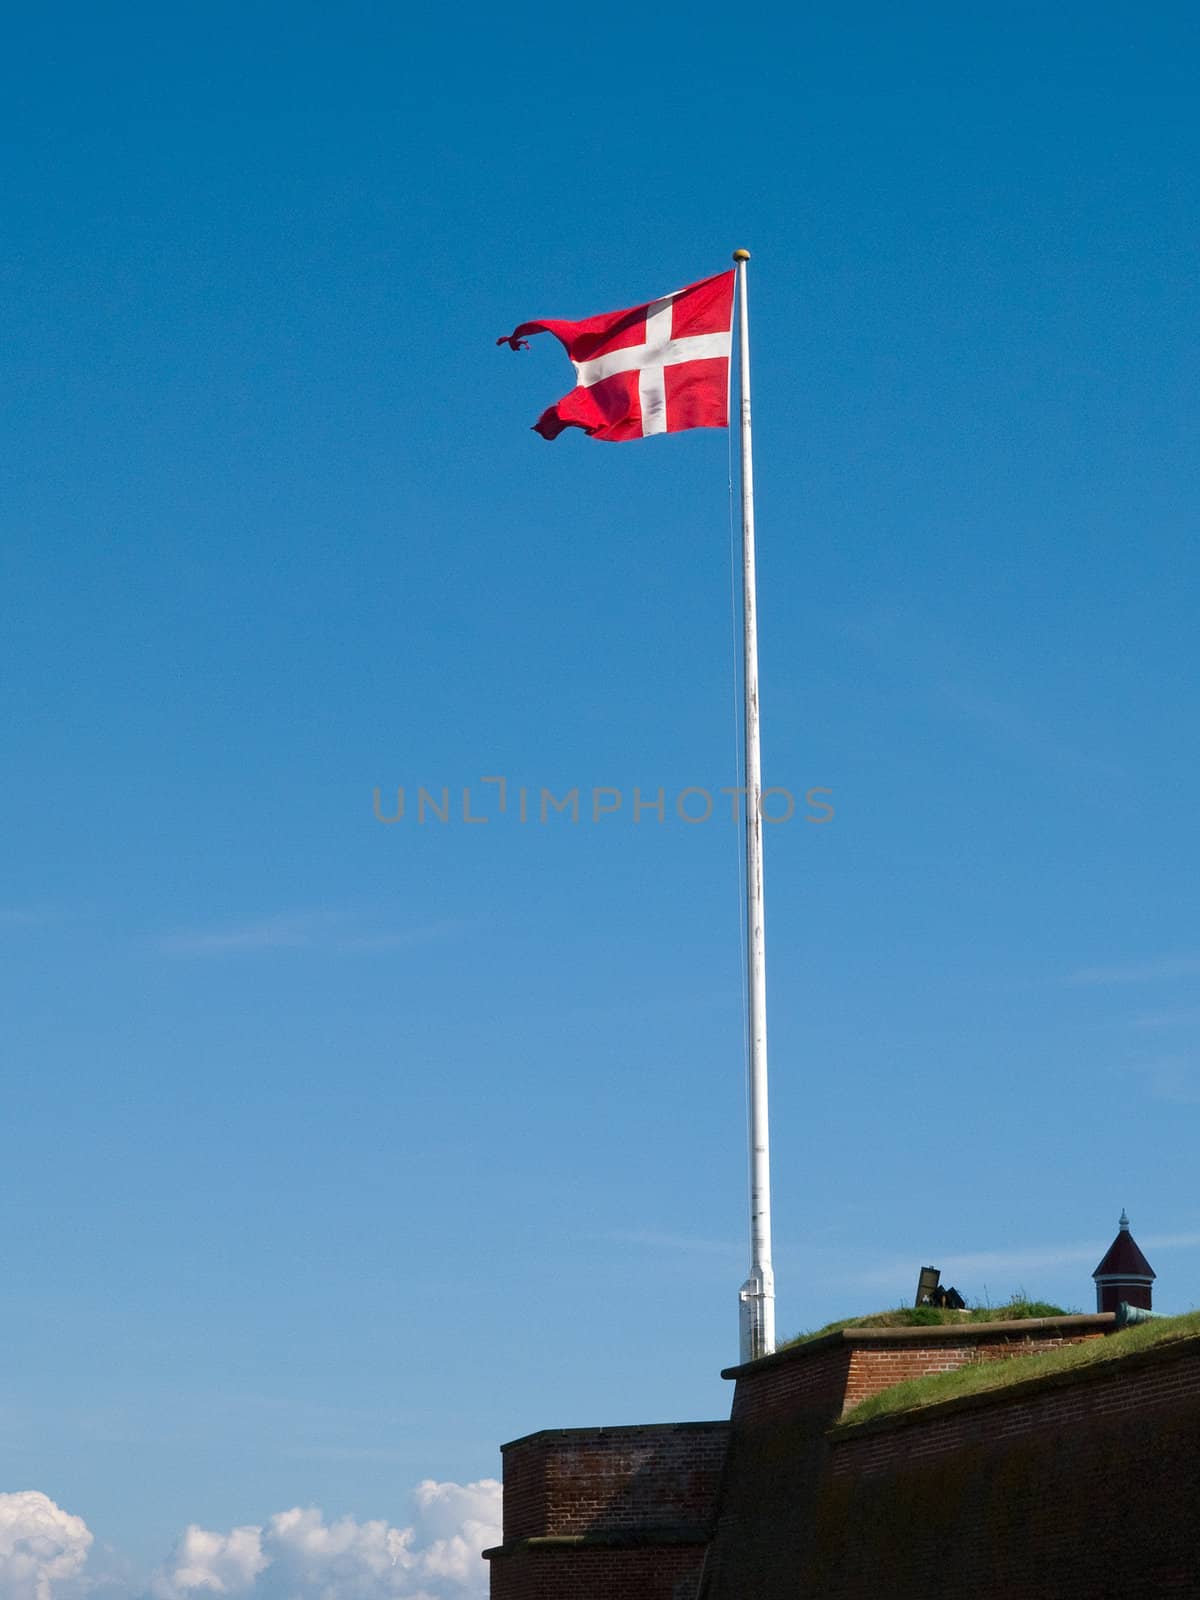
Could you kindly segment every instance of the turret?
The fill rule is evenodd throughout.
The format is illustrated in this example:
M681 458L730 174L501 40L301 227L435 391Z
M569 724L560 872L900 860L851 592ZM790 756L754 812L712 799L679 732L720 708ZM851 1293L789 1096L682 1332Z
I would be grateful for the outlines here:
M1096 1288L1098 1312L1115 1312L1121 1302L1147 1310L1151 1310L1153 1281L1156 1275L1131 1235L1128 1215L1122 1209L1117 1236L1093 1273Z

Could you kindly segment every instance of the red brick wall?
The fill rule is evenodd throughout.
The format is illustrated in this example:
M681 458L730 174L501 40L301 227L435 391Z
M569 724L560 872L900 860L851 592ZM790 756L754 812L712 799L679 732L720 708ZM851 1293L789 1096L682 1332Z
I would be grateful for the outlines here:
M830 1476L829 1430L846 1408L894 1383L977 1360L1006 1358L1104 1334L1113 1323L1091 1317L1071 1317L1030 1323L940 1329L855 1331L832 1335L725 1374L736 1378L732 1434L716 1532L708 1557L699 1600L793 1600L824 1595L824 1589L808 1586L805 1576L814 1558L815 1512ZM884 1571L876 1575L877 1588L854 1591L875 1600L894 1600Z
M546 1431L504 1446L504 1547L491 1555L491 1600L693 1600L716 1511L730 1428L725 1422Z
M837 1417L842 1409L851 1360L851 1347L840 1341L832 1345L808 1351L785 1352L754 1367L738 1370L732 1408L732 1423L736 1427L811 1417L816 1427Z
M964 1397L907 1417L881 1418L832 1436L829 1470L807 1512L813 1534L806 1560L790 1569L789 1594L826 1600L926 1600L931 1591L949 1588L978 1600L1059 1600L1066 1595L1144 1600L1163 1595L1200 1596L1200 1337L983 1395Z
M972 1345L943 1343L933 1348L908 1346L892 1348L872 1346L853 1348L844 1396L843 1410L848 1410L865 1399L895 1384L958 1368L976 1359L976 1347Z
M1053 1504L1067 1444L1112 1423L1134 1426L1127 1446L1140 1461L1152 1448L1144 1412L1160 1417L1172 1389L1166 1380L1126 1403L1114 1392L1102 1406L1085 1397L1062 1398L1060 1412L1033 1409L1023 1421L1015 1401L988 1402L989 1422L966 1406L922 1423L923 1434L882 1423L834 1436L829 1429L850 1405L894 1383L976 1361L1002 1359L1105 1335L1112 1319L1074 1317L1036 1324L838 1334L726 1374L736 1378L732 1422L546 1431L504 1446L504 1546L492 1559L492 1600L697 1600L835 1600L926 1600L930 1587L960 1587L958 1569L971 1574L965 1593L1000 1596L985 1568L996 1563L995 1542L1028 1545L1021 1520L1037 1522L1060 1588L1039 1587L1036 1566L1009 1563L1027 1594L1055 1600L1068 1591L1088 1600L1109 1590L1066 1584L1067 1569L1055 1554ZM1057 1439L1038 1471L1044 1470L1036 1503L1022 1502L1018 1520L988 1495L1005 1492L1014 1449ZM1123 1481L1102 1441L1073 1478L1105 1505L1100 1484ZM1154 1566L1161 1590L1200 1596L1200 1575L1193 1589L1173 1588L1167 1557ZM937 1483L912 1486L910 1474L928 1470ZM954 1488L960 1479L975 1485L966 1500ZM1196 1439L1188 1481L1197 1478ZM1191 1532L1200 1547L1194 1505ZM707 1552L701 1541L716 1526Z
M704 1552L699 1546L646 1549L571 1549L558 1551L534 1550L519 1552L492 1562L491 1600L695 1600Z
M972 1361L1000 1359L1035 1353L1111 1332L1112 1318L1100 1325L1094 1316L1031 1320L1027 1327L1010 1323L958 1328L847 1331L786 1350L759 1363L727 1370L736 1380L731 1420L735 1426L807 1418L816 1426L824 1416L831 1420L867 1397L900 1382L959 1367Z
M1044 1379L951 1402L920 1412L880 1419L855 1427L853 1423L831 1439L831 1473L865 1477L983 1443L992 1444L1032 1433L1044 1434L1085 1421L1095 1422L1116 1414L1146 1411L1156 1406L1200 1400L1200 1340L1159 1347L1145 1355L1068 1371L1055 1379ZM1200 1468L1200 1434L1196 1444Z
M543 1435L537 1435L503 1446L503 1534L505 1541L548 1532L546 1503L547 1497L546 1471L548 1454L541 1442Z
M1044 1352L1089 1339L1106 1337L1106 1330L1043 1335L1015 1336L948 1343L889 1347L876 1344L853 1347L845 1392L844 1409L848 1411L865 1399L898 1383L917 1379L970 1364Z
M553 1430L529 1436L504 1447L504 1541L534 1536L565 1535L683 1525L709 1525L714 1516L729 1427L725 1422L595 1429Z

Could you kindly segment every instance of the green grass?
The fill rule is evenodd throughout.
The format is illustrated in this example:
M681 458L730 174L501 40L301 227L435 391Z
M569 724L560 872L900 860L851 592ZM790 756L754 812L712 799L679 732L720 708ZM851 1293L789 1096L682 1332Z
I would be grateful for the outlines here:
M789 1348L814 1340L843 1329L868 1328L900 1328L1028 1319L1068 1314L1060 1306L1040 1301L1032 1301L1018 1295L999 1306L978 1306L957 1311L923 1307L903 1307L833 1322L819 1329L800 1334L778 1348Z
M883 1415L924 1407L964 1395L998 1389L1041 1376L1112 1360L1171 1341L1200 1334L1200 1310L1180 1316L1134 1325L1118 1333L1041 1354L1003 1358L976 1363L951 1371L901 1383L866 1399L841 1419L841 1425L856 1424Z

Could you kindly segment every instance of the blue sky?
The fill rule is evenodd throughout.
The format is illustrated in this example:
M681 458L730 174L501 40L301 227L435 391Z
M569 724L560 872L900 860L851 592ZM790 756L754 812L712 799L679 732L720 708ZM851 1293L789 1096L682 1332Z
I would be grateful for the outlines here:
M544 1426L722 1415L746 1255L736 830L721 822L516 823L479 785L713 787L734 782L727 436L702 432L613 448L529 431L570 370L549 339L517 357L494 343L520 319L613 310L722 269L735 245L751 248L765 782L832 790L834 821L770 829L766 864L777 1280L781 1333L909 1297L919 1264L936 1261L971 1299L1023 1290L1088 1309L1091 1271L1127 1205L1169 1310L1200 1300L1200 1208L1192 1175L1200 1100L1200 938L1195 930L1197 470L1195 18L1183 8L1005 8L1004 16L783 8L583 20L530 7L412 17L393 7L290 5L32 13L12 24L4 61L3 751L0 1042L7 1088L0 1171L6 1273L0 1491L37 1491L88 1525L123 1588L140 1592L187 1523L226 1533L298 1506L448 1538L413 1486L494 1478L500 1440ZM489 824L377 823L371 791L472 786Z

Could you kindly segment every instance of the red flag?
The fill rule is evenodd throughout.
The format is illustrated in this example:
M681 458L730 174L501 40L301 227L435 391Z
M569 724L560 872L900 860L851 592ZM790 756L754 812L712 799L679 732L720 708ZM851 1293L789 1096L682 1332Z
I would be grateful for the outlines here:
M517 350L527 345L525 336L547 331L559 339L575 367L578 386L541 416L533 428L549 440L573 425L599 440L619 441L699 427L727 427L734 271L724 272L644 305L575 322L556 320L526 322L496 342Z

